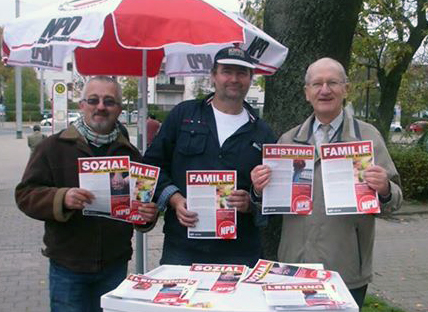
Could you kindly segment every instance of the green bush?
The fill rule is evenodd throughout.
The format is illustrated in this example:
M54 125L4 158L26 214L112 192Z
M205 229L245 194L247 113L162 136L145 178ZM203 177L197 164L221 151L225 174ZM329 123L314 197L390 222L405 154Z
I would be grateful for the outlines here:
M418 146L400 146L390 146L389 151L391 156L400 175L401 179L403 195L405 199L409 200L428 201L428 175L426 174L428 171L428 151Z

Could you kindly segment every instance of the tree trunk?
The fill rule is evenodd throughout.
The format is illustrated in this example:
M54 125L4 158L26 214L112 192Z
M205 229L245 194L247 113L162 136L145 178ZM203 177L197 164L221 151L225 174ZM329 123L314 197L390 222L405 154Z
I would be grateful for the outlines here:
M340 0L267 0L264 21L264 30L277 40L289 48L288 56L284 64L275 75L266 79L266 89L264 109L264 117L278 135L304 121L312 111L311 106L306 102L303 91L305 71L309 64L322 57L331 57L339 61L347 68L349 63L352 40L363 0L346 1ZM280 233L280 218L272 218L264 234L264 246L265 258L276 259L276 254Z

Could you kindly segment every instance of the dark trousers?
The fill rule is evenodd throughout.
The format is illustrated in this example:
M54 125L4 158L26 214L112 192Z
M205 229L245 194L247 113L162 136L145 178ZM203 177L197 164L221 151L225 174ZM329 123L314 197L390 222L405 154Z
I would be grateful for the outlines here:
M350 289L350 292L356 302L359 307L360 311L361 311L363 305L367 290L368 285L367 285L362 286L362 287L354 289Z
M102 312L100 305L100 297L104 294L114 289L126 278L127 270L127 262L122 262L115 264L109 266L97 273L76 273L50 260L49 272L50 292L50 298L51 312Z

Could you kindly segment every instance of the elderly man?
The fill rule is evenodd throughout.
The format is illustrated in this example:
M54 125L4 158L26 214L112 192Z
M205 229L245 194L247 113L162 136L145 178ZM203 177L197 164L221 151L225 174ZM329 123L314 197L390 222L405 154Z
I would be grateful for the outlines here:
M145 162L162 167L156 195L158 206L162 209L166 209L164 230L165 234L161 264L174 264L189 265L196 262L203 263L233 263L253 266L261 255L261 243L258 225L257 210L250 202L249 190L251 185L250 172L255 166L261 163L262 157L261 150L262 144L275 142L275 138L270 128L256 116L250 105L244 101L252 80L254 64L252 58L244 51L238 48L230 47L220 50L215 57L211 77L216 92L201 100L191 100L178 104L171 112L144 156ZM231 240L207 239L200 240L187 238L187 227L194 227L198 219L197 213L187 210L186 197L186 170L237 170L237 189L230 194L227 199L228 206L237 208L237 239Z
M133 226L124 222L98 217L82 216L82 209L94 200L96 195L79 187L77 158L82 157L109 156L120 156L129 155L132 161L142 161L142 157L136 148L132 146L119 130L117 119L121 111L121 88L115 80L104 76L93 77L86 85L79 105L83 115L65 130L44 140L36 150L28 163L21 182L17 185L15 195L18 206L24 213L33 218L44 221L45 225L44 241L46 248L41 252L50 259L49 279L51 311L65 312L100 311L100 296L113 289L126 277L128 261L132 256L131 238L133 234ZM157 214L157 207L153 202L142 206L140 212L147 221L153 222ZM150 229L150 222L145 229Z
M317 156L315 163L313 198L313 213L307 216L287 215L283 216L282 233L278 253L279 260L284 262L323 263L326 269L334 270L339 272L360 307L363 303L368 284L372 277L372 258L375 230L375 215L343 215L327 216L325 211L320 160ZM321 58L308 67L305 79L305 92L307 101L311 103L314 113L302 124L283 134L278 143L285 144L297 144L318 145L328 142L344 142L372 140L374 147L375 165L365 169L363 176L369 187L378 191L382 212L389 212L400 207L402 199L398 174L380 134L373 126L352 117L342 107L347 91L347 78L343 66L338 62L330 58ZM262 190L269 181L271 172L268 166L262 165L255 168L251 173L254 189L257 194L262 194ZM328 129L323 134L323 127Z

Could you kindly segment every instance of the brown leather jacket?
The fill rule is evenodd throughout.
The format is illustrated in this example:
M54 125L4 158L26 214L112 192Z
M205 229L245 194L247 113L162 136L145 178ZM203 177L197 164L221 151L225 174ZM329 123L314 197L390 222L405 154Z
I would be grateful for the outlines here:
M84 138L77 131L73 125L69 128L42 141L31 157L24 173L22 180L16 188L15 197L19 209L29 216L45 222L44 242L47 247L42 251L44 255L75 272L96 272L102 269L106 265L120 261L128 261L132 256L131 238L133 234L133 228L130 224L105 218L82 216L81 211L73 210L68 210L63 207L63 202L66 191L70 188L79 186L77 157L90 157L94 155ZM141 162L142 158L138 151L121 133L117 140L111 144L105 156L114 156L129 155L131 160Z

